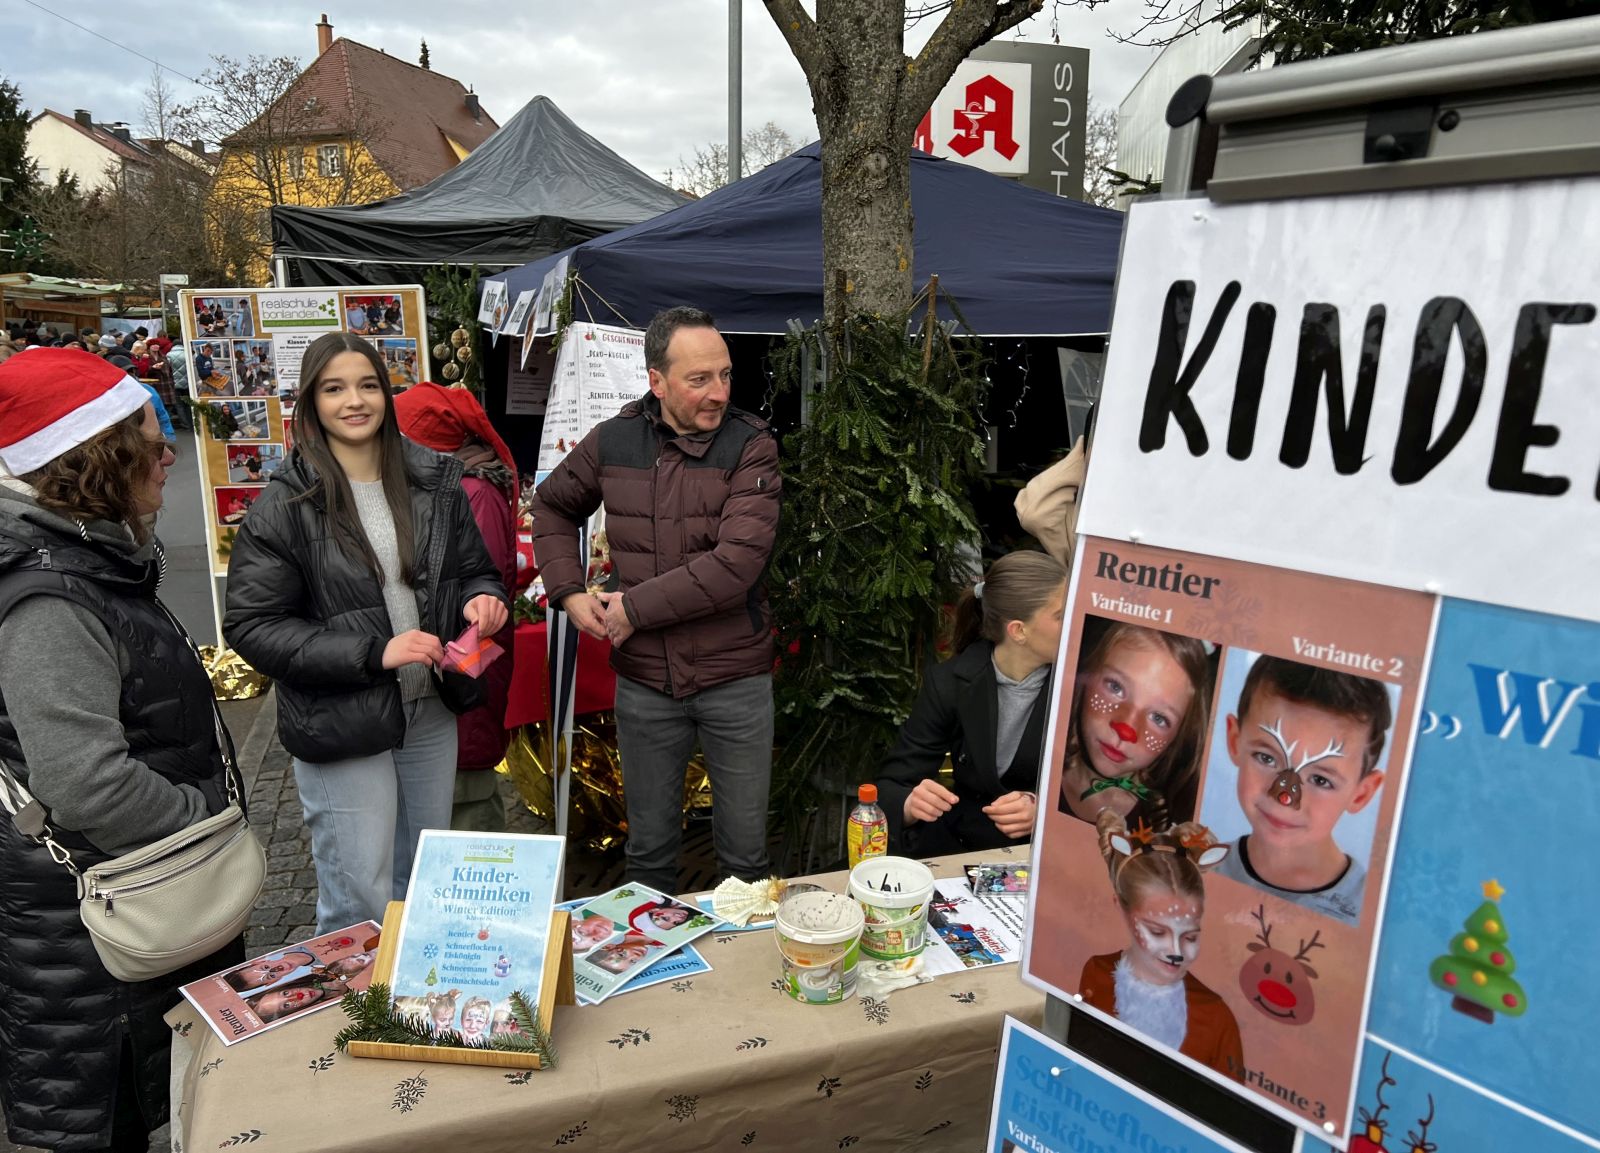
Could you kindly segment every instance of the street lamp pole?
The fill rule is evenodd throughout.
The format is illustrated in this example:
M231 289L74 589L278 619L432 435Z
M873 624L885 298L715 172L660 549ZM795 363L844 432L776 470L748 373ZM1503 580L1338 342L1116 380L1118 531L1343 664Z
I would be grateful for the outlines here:
M733 183L742 177L742 112L741 108L742 90L742 0L729 0L728 19L729 29L728 52L728 106L729 110L727 155L728 161L728 184Z

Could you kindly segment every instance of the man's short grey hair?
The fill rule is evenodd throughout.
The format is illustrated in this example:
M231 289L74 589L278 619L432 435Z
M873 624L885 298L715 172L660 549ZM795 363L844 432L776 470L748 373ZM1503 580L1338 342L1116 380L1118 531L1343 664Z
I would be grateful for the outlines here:
M658 313L651 320L645 334L644 347L647 368L664 373L669 367L668 348L675 332L681 328L715 328L715 321L707 311L690 306L674 306Z

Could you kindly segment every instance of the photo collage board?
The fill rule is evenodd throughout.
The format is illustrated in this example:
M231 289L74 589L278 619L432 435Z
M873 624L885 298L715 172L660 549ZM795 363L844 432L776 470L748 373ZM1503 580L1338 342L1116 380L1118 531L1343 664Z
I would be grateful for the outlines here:
M290 289L184 289L178 294L183 347L189 366L190 396L208 406L214 419L194 422L202 470L214 575L225 574L231 538L292 448L292 415L301 390L301 362L310 343L328 332L350 332L373 345L386 366L391 386L398 391L428 378L431 373L423 289L416 285Z
M1129 214L1105 378L1069 587L1040 784L1023 978L1296 1129L1301 1151L1478 1148L1600 1149L1600 1102L1585 1085L1600 1002L1558 997L1558 978L1600 946L1600 929L1571 898L1600 868L1600 845L1581 834L1600 811L1600 590L1574 527L1591 507L1600 417L1584 390L1600 341L1591 310L1563 313L1536 302L1593 298L1569 252L1600 253L1600 227L1583 206L1600 179L1255 203L1145 202ZM1283 262L1291 237L1338 237L1339 259ZM1184 1114L1190 1128L1231 1149L1225 1137ZM1024 1145L998 1121L992 1146ZM1379 350L1385 317L1405 330ZM1483 262L1503 242L1520 260Z

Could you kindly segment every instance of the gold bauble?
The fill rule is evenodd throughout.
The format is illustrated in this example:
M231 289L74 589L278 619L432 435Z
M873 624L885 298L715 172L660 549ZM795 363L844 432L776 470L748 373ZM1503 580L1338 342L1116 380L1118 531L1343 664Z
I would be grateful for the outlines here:
M433 359L441 361L448 360L452 354L452 348L450 344L442 342L433 347L432 353Z
M456 350L456 359L464 364L471 361L472 357L472 350L470 346L464 345Z
M464 328L458 328L451 333L450 338L450 343L457 347L465 345L470 339L470 333Z
M442 374L446 380L453 381L459 378L461 374L461 369L455 362L449 362L444 365L442 369Z

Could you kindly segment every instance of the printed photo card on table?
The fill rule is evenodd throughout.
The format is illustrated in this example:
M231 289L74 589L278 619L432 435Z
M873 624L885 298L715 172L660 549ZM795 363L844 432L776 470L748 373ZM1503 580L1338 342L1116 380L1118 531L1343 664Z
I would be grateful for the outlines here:
M1042 780L1024 970L1027 979L1174 1056L1192 1069L1309 1131L1340 1141L1348 1130L1389 859L1406 776L1436 602L1431 596L1253 564L1081 537Z
M225 1045L231 1045L302 1015L338 1004L346 991L362 992L367 988L381 933L380 925L369 921L286 946L180 988L181 992Z
M570 914L574 960L574 978L578 995L587 1002L598 1003L624 987L653 963L717 927L721 918L641 884L631 883L583 902Z
M712 970L712 966L693 945L683 945L675 952L661 954L646 967L630 967L631 976L613 991L613 995L634 992L657 984L690 978ZM614 933L614 926L601 937L596 930L612 924L600 914L585 914L578 911L587 903L585 898L560 903L557 908L573 913L570 923L572 949L575 957L592 950L598 941L610 940ZM579 1005L595 1004L593 997L580 988L577 995Z

